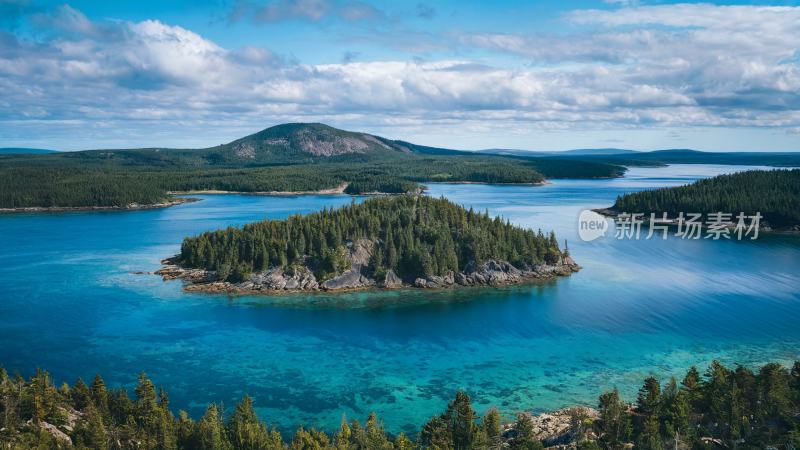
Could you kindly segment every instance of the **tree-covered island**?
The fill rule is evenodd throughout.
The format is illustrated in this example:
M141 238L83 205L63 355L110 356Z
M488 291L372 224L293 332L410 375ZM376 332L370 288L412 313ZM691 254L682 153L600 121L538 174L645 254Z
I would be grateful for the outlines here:
M515 226L497 217L465 208L445 200L410 194L390 197L377 197L336 209L328 209L304 216L292 216L285 220L267 220L235 228L208 232L184 239L180 255L165 261L168 265L156 273L167 279L182 278L190 290L240 292L343 290L375 287L392 288L407 286L435 288L457 285L503 285L570 274L579 268L565 249L561 250L553 232L548 235Z

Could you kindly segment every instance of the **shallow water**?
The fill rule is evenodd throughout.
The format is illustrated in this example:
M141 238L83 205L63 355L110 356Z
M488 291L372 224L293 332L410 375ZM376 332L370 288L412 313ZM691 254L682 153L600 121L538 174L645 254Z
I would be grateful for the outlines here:
M587 244L577 239L577 215L582 209L609 206L620 193L662 186L685 184L699 178L742 168L727 166L675 166L653 169L633 168L625 178L609 180L556 180L542 187L430 184L428 193L501 215L520 225L555 231L584 269L571 277L536 285L494 289L459 289L441 292L407 291L329 295L230 298L181 292L180 283L130 272L157 270L161 258L177 253L182 236L268 217L275 218L352 202L348 196L255 197L202 195L203 201L160 210L0 215L0 283L0 364L27 375L37 366L49 369L58 381L103 374L108 384L131 386L140 370L170 392L172 405L199 417L208 401L224 401L229 407L246 392L254 397L260 416L288 431L301 422L333 430L344 414L361 418L374 409L383 417L390 431L413 430L443 408L458 387L469 391L481 412L493 404L509 415L521 409L545 410L573 404L594 404L599 392L617 385L631 399L645 374L678 375L690 364L706 365L713 359L749 365L800 358L800 238L766 234L756 241L619 241L610 236Z

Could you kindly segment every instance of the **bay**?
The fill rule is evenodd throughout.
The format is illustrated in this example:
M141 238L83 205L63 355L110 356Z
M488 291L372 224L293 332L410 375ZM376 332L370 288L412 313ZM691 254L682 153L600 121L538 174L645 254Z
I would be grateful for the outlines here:
M222 401L230 408L245 393L251 395L262 418L288 432L300 423L335 430L343 415L360 418L376 410L391 431L413 431L445 406L458 388L470 392L480 413L493 404L508 416L521 409L548 410L575 404L594 404L599 392L616 386L630 400L646 374L680 376L690 364L704 366L716 358L727 364L755 365L770 361L790 362L800 356L800 238L790 235L764 234L756 241L655 239L634 241L606 238L584 243L577 237L577 217L582 209L610 206L618 194L644 189L685 184L696 179L748 168L731 166L677 165L661 168L632 168L624 178L604 180L554 180L545 186L428 185L428 192L535 229L554 230L584 270L570 277L535 285L493 289L460 289L438 292L414 290L302 296L232 297L183 293L179 282L163 282L157 276L132 273L157 270L161 258L177 253L183 236L266 218L279 218L363 200L346 196L265 197L237 195L204 195L202 201L159 210L0 215L0 284L0 366L29 376L37 366L49 370L58 381L103 375L108 385L132 387L140 370L169 391L172 406L199 418L208 402Z

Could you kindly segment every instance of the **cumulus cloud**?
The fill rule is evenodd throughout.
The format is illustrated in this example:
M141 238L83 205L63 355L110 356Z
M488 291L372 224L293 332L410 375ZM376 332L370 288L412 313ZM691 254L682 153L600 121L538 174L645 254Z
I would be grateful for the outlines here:
M591 31L580 31L567 35L525 35L496 33L455 36L464 44L519 55L539 63L555 64L580 63L587 67L603 65L615 79L638 89L655 89L673 94L662 98L682 98L699 107L714 108L718 116L747 117L747 111L779 110L792 111L800 110L800 68L797 57L800 46L800 7L719 6L704 4L682 4L622 8L614 10L585 10L572 12L567 18L575 24L593 27Z
M468 127L531 127L547 130L696 126L753 127L781 127L791 131L800 128L800 69L797 62L800 8L722 7L707 5L625 7L608 11L573 12L567 19L578 25L591 27L569 35L457 34L442 37L463 48L489 49L522 57L529 65L495 66L466 58L426 61L355 61L356 53L346 53L339 64L312 65L287 60L264 48L226 49L192 31L155 20L136 22L93 22L68 5L36 18L37 23L62 32L36 40L0 33L0 129L48 123L64 127L142 121L181 124L228 123L232 127L253 129L283 120L335 120L339 123L406 126L458 123ZM357 5L316 0L283 0L267 4L263 21L291 18L315 21L335 13L349 21L369 16L369 11L333 12L332 6Z

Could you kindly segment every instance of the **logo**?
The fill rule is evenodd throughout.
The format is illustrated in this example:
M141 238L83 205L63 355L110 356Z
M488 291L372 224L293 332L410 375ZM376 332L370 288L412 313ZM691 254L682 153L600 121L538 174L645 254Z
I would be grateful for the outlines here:
M578 218L578 233L581 240L588 242L604 236L609 228L609 224L603 216L591 210L582 210Z

